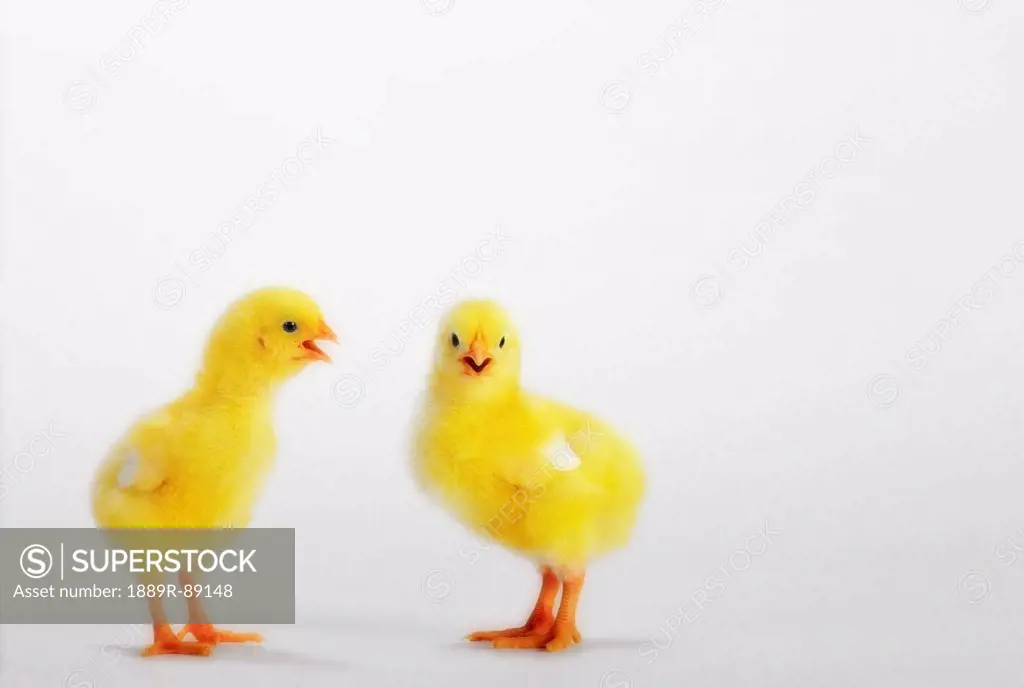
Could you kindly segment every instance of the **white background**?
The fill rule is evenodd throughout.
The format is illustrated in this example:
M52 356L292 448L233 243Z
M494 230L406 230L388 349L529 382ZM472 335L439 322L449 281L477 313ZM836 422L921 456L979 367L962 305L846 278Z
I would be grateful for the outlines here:
M1024 5L1012 0L891 0L568 1L241 2L188 2L151 37L131 29L155 7L147 0L6 0L3 19L2 182L2 522L5 527L91 526L87 485L106 448L139 414L170 399L190 384L207 330L226 303L252 287L277 283L303 288L318 298L342 341L333 366L315 365L289 384L278 400L279 464L253 525L298 528L298 626L265 628L264 649L225 648L208 661L134 656L149 637L120 627L4 627L0 633L0 684L23 687L362 685L757 686L1017 686L1024 638L1024 563L1012 561L1010 538L1024 547L1022 425L1024 268L1008 257L1024 235L1020 214ZM468 533L415 490L406 466L406 429L428 369L436 310L423 329L402 322L447 279L461 297L483 295L503 301L523 330L525 384L605 416L640 445L649 471L650 491L631 546L592 566L580 609L583 645L561 655L498 653L459 641L470 630L519 623L531 605L538 581L529 564L492 546L470 564ZM316 131L332 140L246 232L239 232L203 272L188 261ZM741 271L728 256L759 245L753 230L813 172L814 202L785 215ZM498 226L510 240L490 262L466 261ZM100 60L116 47L128 56L130 31L143 45L111 76ZM401 331L412 332L385 368L369 357ZM778 533L757 557L742 552L765 522ZM692 601L711 576L725 585L698 615ZM964 314L953 308L987 280L989 297Z

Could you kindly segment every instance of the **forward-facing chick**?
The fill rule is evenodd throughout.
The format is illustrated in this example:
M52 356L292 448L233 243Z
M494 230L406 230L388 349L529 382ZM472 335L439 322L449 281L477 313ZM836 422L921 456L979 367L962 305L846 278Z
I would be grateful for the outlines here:
M538 563L542 576L541 594L524 626L470 634L470 641L491 641L495 647L561 650L581 639L574 618L587 564L596 557L628 542L644 492L644 477L639 457L630 443L592 415L525 392L520 385L520 340L512 322L497 304L487 301L468 301L457 305L441 324L428 393L414 440L413 463L418 483L467 526ZM554 607L561 583L562 595L557 615Z
M246 527L274 459L275 441L271 415L274 391L313 361L331 361L315 342L321 339L338 342L316 303L308 295L292 289L275 287L258 290L239 299L224 312L208 340L201 369L192 388L174 401L135 422L100 465L93 485L92 500L95 521L103 528L197 528ZM259 641L260 636L217 630L210 624L196 596L189 599L189 622L178 636L168 624L159 597L149 601L156 640L143 654L207 654L216 643ZM189 575L182 573L181 586L192 584ZM182 641L191 632L197 643Z

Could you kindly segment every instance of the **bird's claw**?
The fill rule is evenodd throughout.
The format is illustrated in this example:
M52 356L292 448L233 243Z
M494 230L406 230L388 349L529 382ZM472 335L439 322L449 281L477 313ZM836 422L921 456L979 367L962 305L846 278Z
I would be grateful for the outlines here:
M172 643L168 642L155 643L145 648L141 653L143 657L147 657L163 655L209 656L212 652L213 646L209 644L197 642L189 642L180 641Z
M217 629L212 624L187 624L178 634L177 638L182 641L189 633L201 643L212 645L216 645L224 643L260 643L264 640L260 634L252 633L239 633Z
M465 638L472 642L491 642L503 638L520 638L549 632L556 621L552 618L531 618L523 626L501 630L473 632Z
M141 656L146 657L165 655L209 656L212 652L214 645L204 642L185 642L182 637L176 636L171 628L167 626L156 631L153 643L142 651Z
M511 628L502 630L473 632L465 638L472 642L491 642L501 638L518 638L532 635L540 631L532 627L524 626L523 627Z
M581 641L580 632L574 627L556 625L543 629L538 629L532 633L520 636L504 636L493 639L492 644L495 649L544 649L550 652L555 652L563 650Z

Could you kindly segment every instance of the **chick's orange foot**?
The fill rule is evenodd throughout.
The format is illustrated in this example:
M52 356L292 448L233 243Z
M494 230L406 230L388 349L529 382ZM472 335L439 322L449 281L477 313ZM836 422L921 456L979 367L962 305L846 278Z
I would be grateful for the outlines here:
M176 655L209 656L212 652L213 647L210 643L198 642L187 642L177 636L169 625L162 625L154 628L154 643L142 651L142 656L147 657L161 655Z
M548 633L555 624L554 605L558 594L560 583L557 575L551 567L545 566L541 568L542 582L541 589L534 608L526 622L523 626L501 630L476 632L467 636L467 640L475 642L485 641L490 642L502 638L519 638Z
M260 643L264 640L260 634L252 633L239 633L218 629L210 624L188 624L179 633L177 637L180 641L190 634L198 641L205 644L214 645L225 643Z
M480 631L469 634L466 638L470 641L475 642L487 642L494 641L501 638L518 638L531 636L546 633L550 631L554 624L554 615L549 617L529 620L525 625L519 627L490 631Z
M550 652L560 651L580 642L581 636L575 626L557 624L545 630L521 637L499 637L493 641L493 647L497 649L543 649Z
M544 628L537 628L535 632L521 637L499 637L493 640L493 647L500 649L544 649L550 652L561 651L582 640L575 623L577 607L585 573L579 571L566 574L562 580L563 593L557 617ZM551 587L549 583L554 574L552 570L545 570L541 596L531 618L550 618L552 608Z

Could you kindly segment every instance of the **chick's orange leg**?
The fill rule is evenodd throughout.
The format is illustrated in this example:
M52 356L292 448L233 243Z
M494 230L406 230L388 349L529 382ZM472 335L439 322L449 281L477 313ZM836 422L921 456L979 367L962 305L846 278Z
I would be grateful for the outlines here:
M554 610L555 602L559 589L559 579L553 570L548 567L542 567L542 586L538 599L532 612L523 626L495 631L481 631L470 634L467 639L471 641L493 641L500 638L517 638L547 632L555 622Z
M153 619L154 637L154 643L142 651L142 656L146 657L160 655L180 655L209 656L212 651L212 645L201 642L187 642L177 636L166 620L161 600L158 596L149 599L149 610Z
M562 580L562 597L557 616L551 626L545 631L539 631L530 635L519 637L503 637L495 639L493 644L496 649L544 649L550 652L561 651L580 641L581 637L576 626L576 610L585 575L580 572L565 575Z
M263 639L261 635L254 633L239 633L218 629L211 624L203 608L198 595L193 595L187 598L189 622L178 634L178 639L184 639L189 633L201 643L213 646L223 643L260 643ZM186 572L179 573L179 579L183 588L193 585L193 578Z

